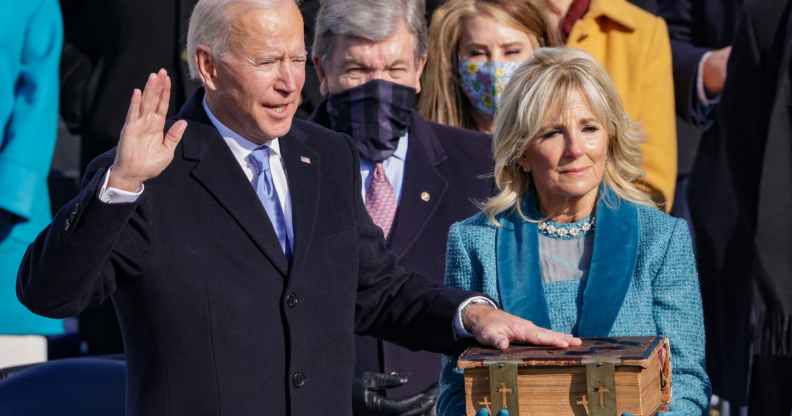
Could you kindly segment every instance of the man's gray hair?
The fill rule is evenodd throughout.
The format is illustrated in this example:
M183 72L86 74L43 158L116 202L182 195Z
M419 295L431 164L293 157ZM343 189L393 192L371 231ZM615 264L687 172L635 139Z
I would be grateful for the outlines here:
M416 59L426 55L427 45L427 27L425 15L425 0L324 0L317 16L314 39L311 55L323 62L332 54L336 35L361 38L376 42L381 41L395 33L400 23L405 21L408 31L415 37L415 51Z
M194 7L189 23L187 38L187 55L190 74L191 78L198 79L198 71L196 57L197 46L204 45L209 47L215 57L219 57L227 51L233 20L237 16L229 15L228 10L229 6L237 4L246 4L252 7L273 7L279 0L200 0ZM299 6L301 0L292 0Z

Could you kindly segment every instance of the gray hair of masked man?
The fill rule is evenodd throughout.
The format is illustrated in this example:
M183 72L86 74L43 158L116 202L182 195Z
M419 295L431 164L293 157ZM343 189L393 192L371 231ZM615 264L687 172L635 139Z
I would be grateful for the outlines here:
M379 79L413 88L420 93L420 78L426 61L427 35L424 0L324 0L317 17L312 56L321 84L322 95L335 94L375 79Z
M300 93L305 81L305 64L307 57L303 31L303 21L296 0L201 0L196 4L189 24L187 47L191 77L201 80L206 92L207 103L212 111L228 128L257 143L264 143L286 134L291 127L293 117L300 103Z

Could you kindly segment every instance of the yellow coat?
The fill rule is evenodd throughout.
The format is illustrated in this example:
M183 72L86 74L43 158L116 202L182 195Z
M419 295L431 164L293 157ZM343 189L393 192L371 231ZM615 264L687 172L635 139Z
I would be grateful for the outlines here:
M646 136L646 142L642 145L643 167L646 174L644 181L651 187L654 201L665 201L664 209L669 212L673 200L677 171L677 151L673 81L670 42L666 24L662 19L644 11L624 0L592 0L588 13L574 25L567 42L567 46L584 50L593 56L607 70L619 93L626 109L631 118L640 124Z

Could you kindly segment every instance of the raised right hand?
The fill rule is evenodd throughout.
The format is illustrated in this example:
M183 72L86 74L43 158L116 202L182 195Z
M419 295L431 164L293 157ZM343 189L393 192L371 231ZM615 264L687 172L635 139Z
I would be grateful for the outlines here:
M170 97L171 81L165 70L161 68L158 73L150 75L142 93L138 88L134 90L117 149L108 186L132 192L138 192L144 182L159 175L172 161L175 149L187 127L187 121L180 120L173 124L166 134L164 128L167 116Z

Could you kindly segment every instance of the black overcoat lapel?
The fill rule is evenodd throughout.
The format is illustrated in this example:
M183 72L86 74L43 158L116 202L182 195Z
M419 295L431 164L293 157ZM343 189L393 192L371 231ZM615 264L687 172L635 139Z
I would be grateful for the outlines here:
M297 125L293 125L289 134L280 139L280 143L289 185L292 207L292 218L294 234L294 242L292 267L303 264L312 242L314 227L317 218L320 194L320 156L307 146L302 132ZM295 124L301 123L295 120ZM293 276L300 273L292 273Z
M185 159L197 161L191 174L240 225L257 246L269 259L278 271L285 277L289 272L289 264L281 248L273 227L264 208L227 145L209 120L202 106L203 92L194 94L178 115L188 121L188 127L183 142L183 155Z
M447 156L430 125L415 114L408 135L408 146L402 190L392 231L388 243L390 248L399 256L403 256L421 236L423 231L436 213L437 209L445 198L448 186L446 174L442 169L443 163L447 160Z

